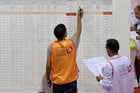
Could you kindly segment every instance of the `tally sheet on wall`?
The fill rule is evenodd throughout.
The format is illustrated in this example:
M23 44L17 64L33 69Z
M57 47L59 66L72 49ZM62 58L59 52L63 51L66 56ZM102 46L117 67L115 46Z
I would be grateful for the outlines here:
M91 72L87 68L82 62L83 59L91 57L100 56L106 56L106 52L104 46L107 38L116 37L113 31L112 22L112 0L58 0L42 0L11 0L0 0L0 6L0 93L5 93L1 91L2 90L6 90L4 91L10 90L14 92L15 91L27 90L32 91L34 90L38 92L41 91L50 91L46 93L50 93L51 89L47 88L45 78L45 72L47 52L47 47L51 42L56 40L53 34L54 27L58 24L62 23L66 25L68 32L68 38L71 37L76 30L76 13L79 6L84 9L84 16L82 20L83 26L80 43L79 45L77 57L77 62L80 70L78 84L79 93L93 93L93 89L95 93L101 93L101 89ZM87 85L91 85L87 87Z

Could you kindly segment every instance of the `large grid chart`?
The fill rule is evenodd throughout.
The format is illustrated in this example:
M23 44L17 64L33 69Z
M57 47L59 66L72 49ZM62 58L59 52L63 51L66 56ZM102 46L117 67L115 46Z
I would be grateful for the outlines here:
M116 37L113 31L112 22L112 0L91 0L83 1L70 0L59 2L53 1L45 1L41 4L37 2L30 2L30 0L23 3L24 0L18 4L11 3L6 0L0 7L0 90L8 89L13 90L17 89L20 90L27 90L48 91L51 93L49 88L47 88L45 79L47 48L50 43L56 40L53 34L54 27L58 24L61 23L65 24L68 30L68 38L71 37L76 30L76 15L70 15L76 13L79 6L84 9L84 17L82 21L83 25L83 31L81 37L80 44L78 50L78 55L77 62L79 66L80 70L80 77L78 83L79 93L93 93L93 89L95 93L101 93L101 88L98 84L94 77L91 73L85 66L82 61L82 59L91 57L100 56L106 56L106 52L104 46L105 42L107 38Z

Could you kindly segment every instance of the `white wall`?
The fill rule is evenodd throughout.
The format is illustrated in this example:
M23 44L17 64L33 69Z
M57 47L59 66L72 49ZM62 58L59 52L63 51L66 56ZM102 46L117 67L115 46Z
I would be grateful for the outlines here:
M98 56L107 56L106 52L104 47L106 39L111 38L116 38L119 40L121 48L120 50L120 54L130 56L129 49L129 4L128 0L112 0L95 0L88 0L84 1L76 0L62 0L56 3L55 0L12 0L1 0L0 3L0 58L0 93L37 93L40 91L46 91L46 93L51 93L51 89L46 86L45 75L47 48L50 43L55 40L53 33L53 30L56 25L60 23L64 23L67 26L69 35L68 37L72 36L76 29L76 16L66 16L65 12L76 12L79 6L83 7L85 12L82 22L83 22L83 31L81 35L81 39L80 44L78 50L77 62L80 69L79 77L78 82L78 89L79 93L102 93L103 91L96 80L95 77L87 68L83 63L82 59ZM112 11L114 15L104 15L100 12L105 12L108 11ZM55 12L64 12L59 14ZM109 4L104 6L103 4ZM32 13L37 11L38 13ZM38 14L39 12L43 13Z
M116 38L119 40L120 44L120 54L130 56L130 51L129 42L130 32L129 34L130 30L130 15L129 17L130 13L130 1L128 0L114 0L113 3L113 12L114 10L113 19L113 28L115 35L116 33Z

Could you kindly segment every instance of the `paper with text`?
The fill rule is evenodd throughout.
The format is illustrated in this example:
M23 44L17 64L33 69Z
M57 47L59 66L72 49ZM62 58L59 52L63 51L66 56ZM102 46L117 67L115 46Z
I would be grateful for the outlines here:
M99 57L95 57L87 59L85 59L83 60L85 64L92 73L96 76L102 75L102 67L104 67L107 63L107 59L106 61L105 57L101 56Z

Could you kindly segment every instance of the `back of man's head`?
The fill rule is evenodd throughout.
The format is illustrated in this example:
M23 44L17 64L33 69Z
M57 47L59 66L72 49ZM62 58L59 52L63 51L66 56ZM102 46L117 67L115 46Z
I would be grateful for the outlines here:
M106 42L106 48L110 49L112 52L118 52L119 48L119 42L115 39L108 39Z
M54 32L54 34L57 39L62 39L64 36L66 32L66 28L64 24L59 24L55 27Z

